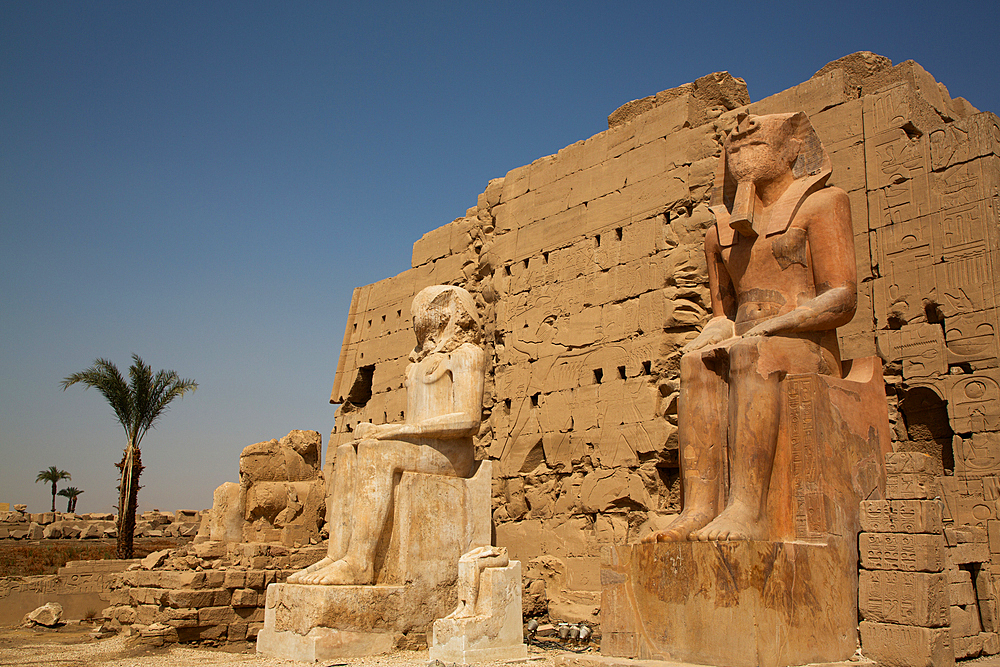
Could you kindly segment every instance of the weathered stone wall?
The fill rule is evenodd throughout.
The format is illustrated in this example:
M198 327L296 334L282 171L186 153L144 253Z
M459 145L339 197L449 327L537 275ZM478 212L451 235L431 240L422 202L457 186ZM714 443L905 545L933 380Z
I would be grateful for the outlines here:
M254 639L263 622L266 585L283 582L292 573L320 559L325 552L325 547L290 549L280 544L204 542L175 550L157 552L138 562L131 562L127 570L108 582L106 598L111 603L101 613L110 620L113 627L128 626L130 633L146 637L156 637L163 643L208 640L235 642Z
M326 513L326 487L320 464L322 444L320 435L317 431L294 430L282 438L249 445L242 450L239 461L240 483L227 482L215 489L212 509L204 513L195 541L242 542L279 542L288 546L313 544L319 540Z
M111 598L109 592L119 573L137 562L136 560L92 560L70 562L58 570L57 574L0 579L0 626L10 626L19 624L25 614L48 602L57 602L63 607L63 619L78 620L90 617L100 617Z
M978 527L973 536L983 542L997 517L1000 411L995 272L1000 171L1000 133L997 118L948 95L948 91L912 60L893 67L886 58L862 53L837 60L800 85L750 105L743 82L722 72L626 105L611 115L608 130L493 180L465 216L426 234L414 244L412 269L354 292L331 399L340 404L328 452L350 439L359 421L399 421L406 406L402 381L413 339L409 324L409 303L420 288L437 283L459 284L474 294L483 316L492 361L478 454L495 460L494 513L497 541L526 565L525 610L568 620L592 620L599 599L598 554L603 543L630 541L663 524L680 506L675 429L679 349L708 318L707 278L702 247L705 229L715 222L706 207L722 140L739 113L806 112L834 161L832 183L848 191L852 205L860 289L858 314L840 333L844 359L879 354L885 361L897 449L928 452L938 464L947 522Z
M29 513L22 511L0 511L0 539L21 539L37 541L43 539L113 539L117 534L115 515L111 513L93 513L79 514L55 512ZM138 515L134 533L135 537L194 537L198 530L202 512L195 510L179 510L175 513L152 510Z

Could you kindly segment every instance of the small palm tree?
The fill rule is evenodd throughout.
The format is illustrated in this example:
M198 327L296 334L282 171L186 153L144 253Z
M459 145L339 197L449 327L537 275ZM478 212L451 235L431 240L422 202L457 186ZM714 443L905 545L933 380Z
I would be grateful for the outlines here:
M77 501L78 496L83 493L83 491L74 487L68 487L59 491L58 495L67 498L67 513L75 513L76 509Z
M68 472L57 469L55 466L50 466L48 469L40 471L36 477L36 482L46 482L51 483L52 501L51 511L55 513L56 509L55 504L57 492L57 486L58 482L64 479L71 480L71 476Z
M61 383L63 390L76 383L97 389L109 403L126 433L127 443L121 462L117 466L121 471L119 490L117 529L117 556L124 560L133 556L133 536L136 520L138 480L142 470L140 444L147 431L153 427L172 401L197 388L197 383L192 380L181 379L175 371L160 370L154 375L150 366L134 353L127 383L115 365L106 359L97 359L92 367L66 377Z

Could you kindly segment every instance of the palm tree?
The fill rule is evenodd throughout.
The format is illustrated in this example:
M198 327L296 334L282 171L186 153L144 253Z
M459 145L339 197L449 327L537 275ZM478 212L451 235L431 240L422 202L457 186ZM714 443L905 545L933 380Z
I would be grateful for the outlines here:
M47 470L43 470L39 472L36 478L35 482L47 482L51 483L52 501L52 512L56 511L55 503L56 499L58 482L64 479L71 480L71 476L68 472L57 469L55 466L50 466Z
M117 556L123 560L133 556L133 536L136 520L138 480L142 470L140 444L147 431L153 427L172 401L197 388L196 381L180 378L176 372L160 370L154 376L150 367L137 355L133 353L128 384L113 363L105 359L97 359L92 367L66 377L61 383L63 390L78 382L98 390L110 404L126 433L127 443L121 462L117 466L121 472L117 525Z
M83 493L83 491L74 487L68 487L59 491L57 495L66 497L68 501L67 508L67 513L75 513L78 496Z

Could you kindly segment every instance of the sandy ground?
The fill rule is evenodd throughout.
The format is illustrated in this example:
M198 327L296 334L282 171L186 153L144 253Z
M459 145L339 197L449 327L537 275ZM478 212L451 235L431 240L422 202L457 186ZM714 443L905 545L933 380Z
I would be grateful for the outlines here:
M0 665L78 667L169 667L206 666L287 667L305 665L298 662L259 657L254 653L254 644L242 642L215 648L173 645L168 647L154 648L138 645L122 635L96 640L89 637L92 629L89 625L70 624L54 630L42 629L0 628ZM326 667L330 665L345 665L349 667L426 667L429 663L428 651L401 651L387 655L320 663ZM514 663L528 667L553 667L553 660L558 651L539 649L531 646L528 660ZM493 667L503 664L511 663L495 663Z

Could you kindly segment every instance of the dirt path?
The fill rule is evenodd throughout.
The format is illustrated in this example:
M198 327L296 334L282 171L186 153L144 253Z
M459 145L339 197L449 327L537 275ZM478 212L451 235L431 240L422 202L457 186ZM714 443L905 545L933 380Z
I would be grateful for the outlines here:
M304 663L256 656L253 643L237 643L221 648L193 647L176 645L160 648L151 648L137 644L122 635L96 640L89 637L92 629L89 625L70 624L56 630L0 628L0 665L14 665L28 667L175 667L200 666L225 667L243 665L247 667L290 667ZM402 651L387 655L358 659L347 659L333 663L355 667L427 667L429 662L428 651ZM526 664L531 667L553 667L555 652L529 647L529 658Z

